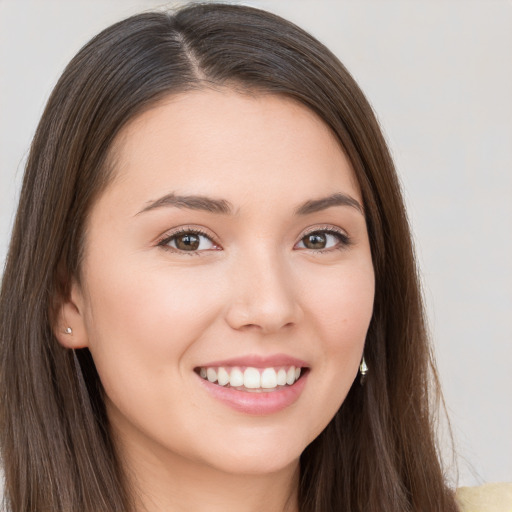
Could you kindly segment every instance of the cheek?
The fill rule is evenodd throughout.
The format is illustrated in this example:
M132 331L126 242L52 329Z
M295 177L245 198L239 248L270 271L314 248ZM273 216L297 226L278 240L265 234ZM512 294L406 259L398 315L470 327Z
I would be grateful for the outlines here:
M334 272L325 275L317 274L314 282L309 287L308 306L318 353L318 364L315 370L323 375L319 385L321 389L318 396L323 396L325 401L319 424L326 424L340 407L357 375L367 333L373 310L374 290L374 280L373 267L369 264L341 268Z
M109 264L95 265L95 271L88 280L88 310L86 316L87 330L89 334L89 346L105 389L117 387L120 381L146 381L167 372L181 373L186 362L187 349L198 339L217 313L218 299L213 293L205 293L203 277L196 272L171 272L168 267L144 266L139 260L136 265Z
M325 349L329 351L346 350L354 346L362 348L373 310L374 292L374 279L373 268L370 262L343 267L329 272L317 273L313 282L305 283L304 294L308 289L308 308L324 343Z

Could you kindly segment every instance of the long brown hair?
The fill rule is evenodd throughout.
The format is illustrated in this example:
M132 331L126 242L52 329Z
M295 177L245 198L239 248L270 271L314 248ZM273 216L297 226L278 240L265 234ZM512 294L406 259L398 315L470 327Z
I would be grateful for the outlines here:
M424 323L424 315L407 218L393 164L372 109L352 77L332 53L306 32L277 16L253 8L209 3L192 5L172 13L157 12L137 15L111 26L90 41L68 65L50 97L36 133L29 156L1 290L0 317L0 439L5 475L5 504L11 512L44 511L66 512L131 511L131 499L109 430L102 388L88 349L74 351L63 348L52 333L52 315L60 299L67 294L71 277L80 280L81 251L88 211L114 174L115 164L109 151L117 134L127 122L169 94L213 85L243 88L255 92L286 95L309 107L334 131L350 160L362 190L376 279L374 311L366 341L365 355L370 371L364 387L356 380L342 406L325 430L301 455L300 512L371 511L457 511L440 465L432 425L438 389Z

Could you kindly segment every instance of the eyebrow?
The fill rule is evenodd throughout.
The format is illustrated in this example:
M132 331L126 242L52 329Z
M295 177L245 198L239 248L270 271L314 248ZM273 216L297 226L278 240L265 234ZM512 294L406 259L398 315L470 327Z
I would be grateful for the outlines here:
M170 193L154 201L151 201L136 215L162 207L172 207L206 211L212 213L223 214L225 215L232 214L233 208L229 201L222 199L216 199L198 195L191 195L183 196Z
M337 206L348 206L354 208L364 215L364 210L361 204L355 199L349 195L342 193L336 193L326 197L307 201L297 209L295 213L299 215L305 215L313 213Z
M223 199L216 199L200 195L177 195L173 193L169 193L159 199L149 202L137 215L156 209L164 207L173 207L204 211L211 213L227 215L232 215L234 211L232 204L228 201ZM354 208L364 215L364 211L362 206L355 198L343 193L336 193L323 198L313 200L309 200L298 207L295 211L295 215L306 215L321 211L336 206L348 206Z

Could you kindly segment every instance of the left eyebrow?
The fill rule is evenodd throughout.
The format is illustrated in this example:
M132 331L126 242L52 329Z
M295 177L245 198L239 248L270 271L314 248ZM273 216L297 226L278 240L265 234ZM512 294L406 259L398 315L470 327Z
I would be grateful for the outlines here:
M347 206L357 209L364 217L364 210L361 204L356 199L346 194L340 193L336 193L327 197L314 200L309 200L299 207L295 212L298 215L306 215L324 210L336 206Z
M152 210L163 207L172 207L206 211L207 212L226 215L232 213L233 209L231 204L228 200L210 198L205 196L197 195L188 195L186 196L170 193L154 201L149 202L146 207L137 213L137 215Z

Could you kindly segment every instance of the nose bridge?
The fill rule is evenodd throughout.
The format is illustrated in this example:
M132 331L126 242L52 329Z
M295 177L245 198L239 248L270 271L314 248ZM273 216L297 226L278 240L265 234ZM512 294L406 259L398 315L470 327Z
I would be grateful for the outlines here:
M300 319L300 308L293 281L284 253L277 248L275 242L267 240L260 242L247 251L241 251L233 265L232 299L228 311L227 318L228 322L233 328L240 329L245 327L258 328L264 332L271 332L276 331L283 327L293 325Z

